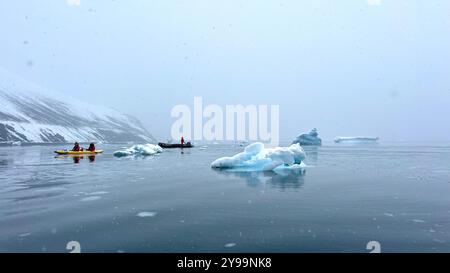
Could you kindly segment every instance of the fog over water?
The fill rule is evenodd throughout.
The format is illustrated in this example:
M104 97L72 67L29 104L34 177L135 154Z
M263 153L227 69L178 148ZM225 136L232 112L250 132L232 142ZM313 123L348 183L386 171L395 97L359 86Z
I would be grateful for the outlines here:
M170 111L177 103L192 105L194 96L202 96L205 104L269 104L280 105L280 136L282 141L292 140L300 133L316 127L325 141L341 135L363 135L378 136L385 141L450 141L450 129L447 118L450 114L450 50L450 2L445 0L427 1L410 0L278 1L120 1L81 1L51 0L0 1L0 66L9 71L30 81L95 104L110 106L138 117L155 137L164 140L170 136L171 119Z

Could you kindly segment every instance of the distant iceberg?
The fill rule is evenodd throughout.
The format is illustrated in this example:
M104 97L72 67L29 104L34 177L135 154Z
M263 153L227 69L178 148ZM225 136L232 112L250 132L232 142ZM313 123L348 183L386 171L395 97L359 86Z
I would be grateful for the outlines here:
M292 143L293 144L299 144L302 146L309 146L307 145L314 146L321 146L322 142L322 140L318 137L318 133L316 128L314 128L308 133L302 134L297 137Z
M151 144L145 144L141 145L135 145L129 148L122 150L121 150L114 152L114 156L119 157L131 156L135 155L140 156L148 156L163 152L163 149L157 145Z
M233 169L239 171L269 171L283 168L284 169L288 168L297 169L305 166L303 162L305 158L305 153L299 144L294 144L289 147L265 148L264 143L257 142L247 146L243 152L230 157L223 157L212 162L211 167L217 169Z
M376 142L380 139L377 137L337 137L334 141L337 143L371 143Z

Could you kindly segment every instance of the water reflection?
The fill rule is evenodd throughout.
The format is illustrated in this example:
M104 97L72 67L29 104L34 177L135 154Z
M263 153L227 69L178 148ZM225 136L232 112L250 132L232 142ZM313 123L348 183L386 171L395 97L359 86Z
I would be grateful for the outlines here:
M73 159L74 164L79 164L81 159L83 159L83 157L81 156L74 156L72 157Z
M183 154L187 154L190 155L191 153L191 149L185 149L181 148L180 150L180 154L185 155Z
M65 156L56 156L55 158L59 159L63 159L70 158L72 159L74 164L79 164L81 160L82 160L86 157L85 156L81 156L77 155L76 156L72 155L71 156L67 156L63 155ZM91 155L87 156L89 163L91 163L95 162L96 158L96 156L94 155Z
M257 187L261 185L268 185L281 191L298 189L302 188L305 182L305 169L282 169L277 171L265 171L261 172L253 171L249 172L241 171L219 170L213 170L218 174L227 178L236 178L244 180L249 187Z
M35 172L30 176L26 178L20 178L20 181L15 182L13 187L10 187L10 191L15 193L12 197L7 199L18 202L23 201L45 198L55 197L63 194L66 190L66 186L71 183L59 178L54 178L54 173L50 172L46 173Z
M302 147L305 152L306 156L305 163L308 165L316 166L318 162L318 158L320 146L304 146Z
M8 167L9 161L6 159L0 159L0 170L2 169L6 169Z
M295 189L302 188L304 184L305 175L306 173L305 169L296 169L292 170L288 169L284 169L276 172L265 172L265 175L270 178L269 181L272 186L281 190L290 189Z

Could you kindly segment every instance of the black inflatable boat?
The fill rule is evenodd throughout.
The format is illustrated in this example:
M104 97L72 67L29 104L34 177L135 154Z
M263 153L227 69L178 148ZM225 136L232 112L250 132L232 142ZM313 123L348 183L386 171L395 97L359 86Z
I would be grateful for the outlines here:
M162 142L158 143L158 147L159 146L162 148L192 148L193 146L190 142L186 142L188 143L182 145L181 143L176 144L160 143Z

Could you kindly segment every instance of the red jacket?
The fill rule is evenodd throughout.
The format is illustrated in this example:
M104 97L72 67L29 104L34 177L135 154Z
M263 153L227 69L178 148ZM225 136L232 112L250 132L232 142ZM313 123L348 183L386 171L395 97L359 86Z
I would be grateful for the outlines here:
M72 150L73 151L80 151L81 149L80 145L75 145Z

